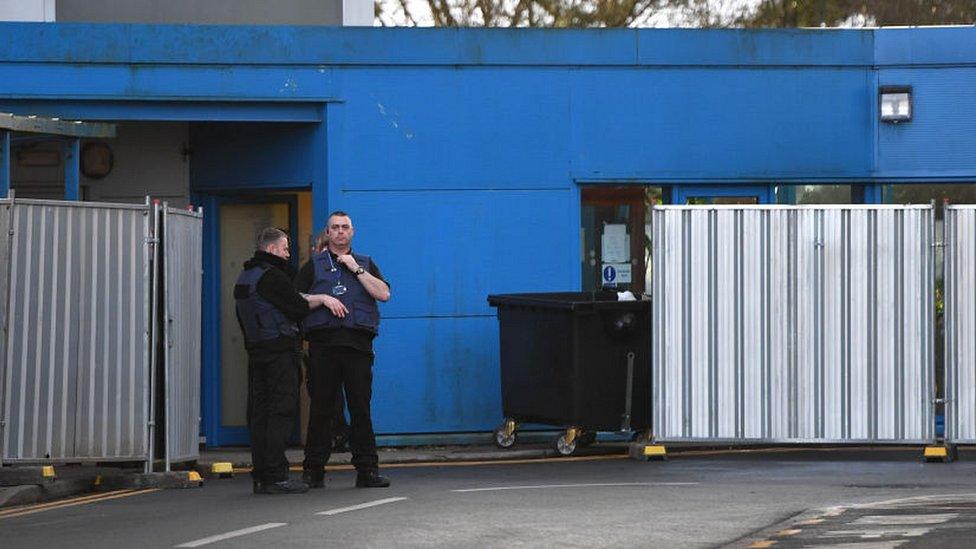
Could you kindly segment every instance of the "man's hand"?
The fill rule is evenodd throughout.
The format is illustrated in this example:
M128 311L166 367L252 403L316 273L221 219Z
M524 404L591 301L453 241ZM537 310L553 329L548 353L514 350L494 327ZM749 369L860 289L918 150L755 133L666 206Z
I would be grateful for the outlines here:
M337 256L337 261L341 264L345 266L349 271L354 272L360 268L360 267L351 254Z
M319 294L313 297L318 298L321 304L326 307L338 318L344 318L348 312L348 310L344 304L339 300L331 296L324 294Z

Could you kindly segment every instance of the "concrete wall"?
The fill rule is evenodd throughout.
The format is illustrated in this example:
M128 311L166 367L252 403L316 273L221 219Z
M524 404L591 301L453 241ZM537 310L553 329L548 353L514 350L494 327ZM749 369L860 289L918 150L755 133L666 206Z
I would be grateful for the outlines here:
M126 202L142 202L147 194L169 202L173 207L183 207L189 203L189 158L182 154L189 141L188 123L119 123L116 138L106 140L113 152L114 168L105 178L93 179L81 176L82 197L89 201ZM16 151L11 163L13 187L18 197L59 199L63 197L63 165L48 167L23 167L18 164ZM44 142L32 147L33 150L60 151L60 142Z
M170 0L57 0L57 22L171 23L202 24L316 25L373 26L373 5L372 0Z

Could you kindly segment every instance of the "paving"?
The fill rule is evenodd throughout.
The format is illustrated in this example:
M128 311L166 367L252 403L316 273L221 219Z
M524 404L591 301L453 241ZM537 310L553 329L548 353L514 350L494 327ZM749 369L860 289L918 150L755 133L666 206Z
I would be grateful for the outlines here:
M875 547L966 545L976 532L976 456L961 452L959 460L950 464L921 462L919 448L769 450L737 452L701 451L677 453L665 462L638 462L620 454L585 456L573 459L524 459L491 462L387 463L383 470L394 482L388 489L354 489L354 473L341 467L327 474L327 488L300 495L266 496L252 494L247 475L208 480L200 490L126 490L83 501L0 509L5 549L43 545L82 547L124 546L157 547L234 547L385 546L592 547L767 547L786 546Z

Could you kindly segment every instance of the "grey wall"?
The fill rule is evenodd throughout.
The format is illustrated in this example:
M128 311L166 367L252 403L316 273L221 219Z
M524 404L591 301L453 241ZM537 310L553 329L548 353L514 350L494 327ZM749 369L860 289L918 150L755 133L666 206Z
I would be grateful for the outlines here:
M219 24L321 25L342 25L342 0L112 0L56 0L56 21L61 22L83 22Z
M187 123L126 123L118 123L116 138L105 140L113 150L114 168L105 178L95 180L81 176L82 196L89 201L124 202L141 203L147 194L170 202L171 206L183 207L189 202L189 159L182 154L189 138ZM63 198L63 165L47 167L23 167L18 164L16 150L11 163L12 173L12 186L19 198ZM59 150L58 141L35 144L36 150Z

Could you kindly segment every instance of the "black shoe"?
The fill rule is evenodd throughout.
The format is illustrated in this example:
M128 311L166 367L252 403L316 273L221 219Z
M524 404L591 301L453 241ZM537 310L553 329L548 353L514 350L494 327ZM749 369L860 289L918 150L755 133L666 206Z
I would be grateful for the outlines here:
M273 483L262 483L260 484L258 493L265 494L291 494L304 493L308 491L309 487L306 483L300 481L287 480Z
M308 485L308 487L313 489L324 488L324 474L320 472L317 474L311 471L304 471L302 475L302 481Z
M389 487L391 483L389 479L380 475L374 472L370 473L358 474L356 482L356 487L361 488L380 488Z

